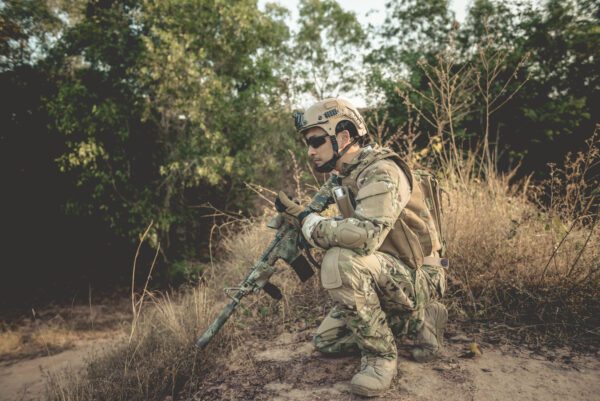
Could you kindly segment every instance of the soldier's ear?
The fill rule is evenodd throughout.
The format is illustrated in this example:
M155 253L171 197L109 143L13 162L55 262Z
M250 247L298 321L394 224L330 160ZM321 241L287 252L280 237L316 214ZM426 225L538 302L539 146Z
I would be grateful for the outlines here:
M350 134L348 130L345 130L341 131L336 134L338 142L340 145L340 147L344 147L345 146L349 143L351 139Z

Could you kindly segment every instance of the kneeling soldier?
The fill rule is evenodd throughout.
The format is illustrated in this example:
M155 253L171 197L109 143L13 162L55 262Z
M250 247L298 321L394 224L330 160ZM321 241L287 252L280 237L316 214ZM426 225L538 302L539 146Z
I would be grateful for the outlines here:
M295 113L296 127L308 145L308 154L318 171L326 173L336 170L338 186L326 185L319 191L337 205L344 216L337 218L326 218L300 207L281 192L277 198L278 209L301 220L303 237L312 245L326 250L321 269L321 280L335 304L318 329L314 339L315 347L324 354L360 352L362 356L360 370L351 381L352 392L365 396L377 396L389 388L397 370L397 352L394 338L409 334L416 338L418 344L411 352L416 361L432 360L440 351L447 318L446 307L435 299L443 295L446 281L443 260L438 257L443 244L438 232L439 223L414 174L400 157L390 149L365 146L367 130L363 118L355 107L343 99L325 99L308 108L305 113Z

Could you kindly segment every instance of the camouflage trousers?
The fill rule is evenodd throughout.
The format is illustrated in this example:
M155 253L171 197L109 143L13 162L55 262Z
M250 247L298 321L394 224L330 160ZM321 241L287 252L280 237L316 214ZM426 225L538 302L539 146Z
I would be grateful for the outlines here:
M395 257L379 252L369 255L360 255L352 250L335 247L327 251L323 260L321 271L322 284L328 291L335 305L320 325L314 338L315 348L325 354L351 353L359 351L364 355L373 355L390 359L395 358L397 353L394 338L409 335L415 336L423 324L425 307L433 300L442 296L445 290L446 280L445 273L442 267L426 266L415 270L408 267Z

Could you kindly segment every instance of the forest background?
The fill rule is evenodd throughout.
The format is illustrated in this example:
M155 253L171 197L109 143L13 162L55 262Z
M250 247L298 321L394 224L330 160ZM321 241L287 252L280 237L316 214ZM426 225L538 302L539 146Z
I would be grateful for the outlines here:
M294 131L291 113L302 98L318 99L354 90L365 95L365 112L375 140L400 148L408 137L422 150L450 129L465 153L482 145L500 172L511 173L512 181L540 182L551 177L551 163L560 166L568 152L584 151L599 119L600 4L587 0L548 0L541 3L473 0L463 23L457 23L445 0L405 0L388 2L382 26L367 26L335 0L300 0L297 21L290 23L290 11L274 3L259 8L255 0L226 1L212 0L116 1L0 0L0 169L5 190L0 198L3 228L1 298L2 308L30 308L50 300L87 299L91 292L112 292L130 284L131 263L142 234L150 226L140 254L141 266L149 266L156 251L159 255L151 285L164 288L199 279L209 262L214 225L231 214L242 216L261 214L261 204L252 188L291 188L294 163L305 166L305 149ZM470 70L472 87L459 89L458 114L443 128L427 119L439 111L423 94L432 94L430 73L443 65L456 77ZM301 182L313 179L307 168ZM140 268L141 285L149 271ZM548 193L539 200L551 203Z

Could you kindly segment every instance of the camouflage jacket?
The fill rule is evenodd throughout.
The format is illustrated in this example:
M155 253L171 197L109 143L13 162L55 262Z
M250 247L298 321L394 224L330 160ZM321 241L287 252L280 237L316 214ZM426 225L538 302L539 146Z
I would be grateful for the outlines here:
M355 158L349 163L345 164L338 177L338 182L349 188L355 202L355 208L353 217L345 218L321 218L314 228L308 240L317 246L326 249L333 247L340 247L352 249L361 254L370 254L379 248L398 219L403 209L410 197L410 181L396 162L388 158L373 160L370 164L369 159L382 150L366 147L361 149ZM323 188L324 192L332 190L328 181L328 188ZM355 169L361 165L361 170L357 175Z

